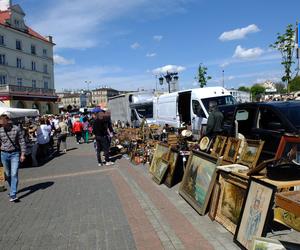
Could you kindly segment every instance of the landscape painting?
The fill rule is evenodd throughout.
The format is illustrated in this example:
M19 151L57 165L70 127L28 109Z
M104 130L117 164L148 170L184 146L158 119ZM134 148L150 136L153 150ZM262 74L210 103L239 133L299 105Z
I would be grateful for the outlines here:
M205 213L206 209L212 190L215 181L216 175L216 159L207 154L200 152L196 152L194 150L189 159L182 182L180 188L179 192L181 196L187 200L194 208L198 212L202 215Z

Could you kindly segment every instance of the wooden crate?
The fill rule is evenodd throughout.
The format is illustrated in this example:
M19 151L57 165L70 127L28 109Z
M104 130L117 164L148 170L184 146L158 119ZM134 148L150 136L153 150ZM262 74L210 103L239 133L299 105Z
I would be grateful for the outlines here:
M275 205L279 207L300 217L300 191L288 191L290 192L285 192L277 193L275 196Z

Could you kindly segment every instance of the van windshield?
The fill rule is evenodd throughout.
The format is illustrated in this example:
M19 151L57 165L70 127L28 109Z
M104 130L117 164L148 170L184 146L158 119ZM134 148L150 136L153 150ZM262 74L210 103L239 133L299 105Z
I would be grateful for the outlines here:
M147 104L142 104L134 105L134 107L136 110L140 118L144 118L142 117L149 118L153 118L153 103L149 103Z
M209 103L210 101L214 101L216 102L218 106L225 105L230 105L235 104L237 103L234 97L230 95L226 96L221 96L217 97L207 98L202 99L203 104L208 112L209 108Z

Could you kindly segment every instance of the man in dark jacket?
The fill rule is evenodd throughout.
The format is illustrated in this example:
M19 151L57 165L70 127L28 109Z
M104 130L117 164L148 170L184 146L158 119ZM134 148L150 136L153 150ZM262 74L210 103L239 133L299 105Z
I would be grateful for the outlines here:
M105 115L105 112L99 112L93 124L93 134L95 135L96 143L96 150L97 154L98 166L102 166L104 163L107 167L109 165L113 165L114 163L110 161L109 155L110 141L110 137L113 131L109 117ZM103 151L104 152L105 162L102 162L101 155L101 151Z
M223 123L224 117L222 113L223 112L220 112L215 101L210 101L209 104L209 116L207 122L206 135L210 137L216 136L216 135L220 134L223 130Z

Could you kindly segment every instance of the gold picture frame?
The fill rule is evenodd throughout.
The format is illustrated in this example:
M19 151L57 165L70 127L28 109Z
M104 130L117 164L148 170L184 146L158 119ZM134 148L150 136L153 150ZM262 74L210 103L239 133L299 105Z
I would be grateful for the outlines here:
M217 209L219 201L219 199L221 188L220 184L217 180L214 185L211 201L211 202L208 215L209 216L211 220L215 220Z
M163 159L166 160L168 160L170 149L169 145L162 143L158 143L157 142L156 147L151 163L149 170L149 172L153 175L155 172L159 162Z
M154 173L152 178L156 183L160 185L161 184L166 173L169 167L169 162L163 159L159 162L159 163L157 167L155 172Z
M226 147L224 152L223 159L228 162L235 163L238 155L240 146L241 144L241 140L236 138L230 137L229 136Z
M240 157L237 162L238 163L248 166L251 169L255 167L260 156L264 143L264 141L260 140L246 140L246 143L240 156Z
M212 150L210 154L214 157L219 158L217 157L221 156L227 140L227 137L226 136L222 136L218 135L215 140L213 146Z
M225 171L220 171L219 184L220 182L220 193L218 206L216 210L216 214L215 219L218 222L223 226L230 232L234 235L238 223L241 211L245 196L246 196L248 180L247 179L243 179L233 174L229 174L224 172Z
M168 163L169 161L169 166L166 178L165 177L165 182L164 182L169 188L172 187L173 182L176 172L177 165L179 164L179 151L177 151L173 149L171 149L169 154Z

